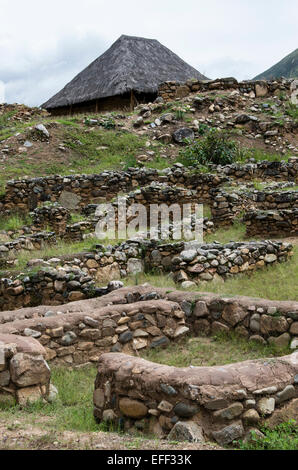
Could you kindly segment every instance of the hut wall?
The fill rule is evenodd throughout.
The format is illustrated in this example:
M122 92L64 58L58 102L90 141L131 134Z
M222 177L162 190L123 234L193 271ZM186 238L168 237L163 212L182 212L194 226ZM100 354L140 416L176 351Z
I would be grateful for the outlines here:
M113 96L96 100L80 103L68 106L60 107L47 110L53 115L69 115L83 113L91 113L120 110L125 110L129 111L131 108L131 93L125 93L127 94ZM151 102L155 100L158 94L146 93L134 93L134 106L140 103L144 103Z

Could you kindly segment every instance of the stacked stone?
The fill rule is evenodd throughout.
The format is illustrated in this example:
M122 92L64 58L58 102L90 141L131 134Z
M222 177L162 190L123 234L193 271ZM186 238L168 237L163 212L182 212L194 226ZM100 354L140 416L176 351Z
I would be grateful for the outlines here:
M46 354L45 350L34 338L23 338L13 335L4 335L0 334L0 402L5 401L6 403L10 401L13 407L15 400L20 406L42 399L50 400L55 390L50 383L50 369L44 358Z
M58 305L95 296L97 292L94 280L84 272L75 267L68 266L64 269L42 268L37 272L33 271L27 275L19 276L14 279L2 278L0 281L0 311L7 310L12 310L23 307L43 304L46 305Z
M246 432L275 416L286 406L288 411L294 413L298 403L297 354L269 361L257 360L224 366L183 368L182 369L155 364L138 358L129 358L123 354L103 354L100 358L93 399L94 403L94 415L98 421L108 421L125 430L149 432L160 437L168 436L168 440L176 440L202 442L206 439L215 439L219 445L226 446L244 437Z
M199 302L195 292L187 294L175 291L169 293L164 289L138 287L121 289L96 299L80 301L71 305L71 311L68 305L53 307L38 307L11 312L1 313L0 334L13 334L34 337L46 348L47 354L46 359L63 364L94 362L98 359L98 355L104 352L122 352L133 354L147 348L165 347L185 334L204 335L216 334L220 332L226 333L234 331L239 335L251 341L273 345L280 348L290 347L293 351L298 348L298 307L296 302L278 302L245 298L236 298L220 297L213 294L201 294ZM116 286L113 282L110 290L115 290Z
M118 245L105 247L99 244L94 252L78 254L61 258L54 258L47 261L41 260L32 260L30 266L48 266L42 271L25 276L22 280L18 277L14 279L2 279L0 283L0 311L43 303L50 304L64 303L85 298L93 297L97 292L94 286L94 280L105 285L107 281L116 280L131 275L135 275L149 269L157 269L161 272L172 272L175 281L185 287L204 281L223 279L245 272L252 271L279 262L285 262L292 253L292 245L287 243L267 241L259 242L234 242L224 245L217 243L208 244L178 243L161 244L155 240L129 240Z
M69 225L66 226L65 233L60 235L60 237L66 240L77 241L85 240L84 239L89 237L95 230L96 225L98 221L96 220L87 220L79 222Z
M89 362L97 362L103 351L122 351L131 354L146 348L166 347L173 340L180 338L189 332L189 328L185 324L184 313L177 303L159 299L158 293L151 292L146 296L140 297L139 303L111 306L94 309L87 315L83 312L78 311L74 314L46 311L42 320L38 317L22 320L18 320L0 325L0 333L7 334L13 331L18 335L32 337L36 339L45 347L47 360L63 365L82 364Z
M257 190L253 191L249 190L229 192L218 189L214 190L214 202L211 209L212 211L212 220L215 225L228 225L232 223L234 218L243 210L248 211L256 209L267 210L280 210L289 209L293 210L297 208L298 196L298 191L293 190L285 191L269 191L265 190L261 191Z
M220 166L222 165L217 165L210 167L218 173L227 175L229 177L244 181L253 179L254 178L259 178L262 180L269 178L273 180L295 181L298 177L298 157L292 157L287 161L262 161L254 163L243 164L235 163L228 165Z
M183 98L194 92L206 92L214 90L239 90L240 93L245 94L253 93L257 97L261 97L273 95L280 91L290 92L292 80L281 79L272 81L247 81L239 82L234 77L231 77L213 80L206 80L202 81L198 80L190 80L184 83L169 81L159 85L158 94L165 102L174 100L178 98Z
M274 211L250 211L246 212L243 218L246 225L246 235L250 237L260 236L263 237L274 237L279 236L283 237L296 236L298 235L298 208L293 209Z
M19 256L20 252L25 251L41 250L46 244L56 244L56 234L53 232L41 232L35 234L29 235L25 235L11 241L4 243L0 245L0 265L4 265L6 264L13 263L15 259Z
M292 253L292 245L287 243L264 241L262 242L231 242L225 245L217 243L202 245L198 247L190 245L170 260L167 260L166 269L173 271L174 280L179 283L187 282L191 281L197 283L204 281L209 281L228 278L238 274L259 269L277 262L284 262ZM165 260L168 256L168 252L162 258L164 247L159 247L158 251L162 257L160 261L155 254L155 261L151 264L157 267L165 265Z
M69 210L61 206L57 202L52 204L46 204L35 209L31 214L33 220L33 224L37 230L41 230L49 227L58 235L63 235L66 231L66 227L67 223L70 218L70 214Z
M7 182L6 193L0 200L0 209L1 213L13 210L25 211L36 208L39 203L48 200L54 202L60 200L63 206L63 195L65 194L74 199L77 208L83 207L92 200L96 200L98 203L110 201L120 193L126 193L137 187L143 187L149 185L152 181L182 186L187 189L195 190L202 201L212 201L212 190L228 181L229 177L244 180L250 180L258 177L264 179L285 179L293 181L297 180L297 158L292 157L288 163L282 162L260 162L256 164L239 165L235 164L222 167L213 167L218 174L203 174L191 172L180 164L176 164L171 168L166 169L159 173L155 169L137 168L131 168L126 172L107 171L97 175L72 175L67 177L55 176Z

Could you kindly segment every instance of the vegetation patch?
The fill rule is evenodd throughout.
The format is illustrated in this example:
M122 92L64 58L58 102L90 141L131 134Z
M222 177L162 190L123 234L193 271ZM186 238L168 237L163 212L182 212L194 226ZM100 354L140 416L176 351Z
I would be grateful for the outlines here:
M211 128L202 138L187 146L185 149L181 150L179 160L186 166L191 166L196 167L199 165L204 165L213 164L224 165L243 160L244 156L242 151L236 141L230 139L229 135L225 132Z

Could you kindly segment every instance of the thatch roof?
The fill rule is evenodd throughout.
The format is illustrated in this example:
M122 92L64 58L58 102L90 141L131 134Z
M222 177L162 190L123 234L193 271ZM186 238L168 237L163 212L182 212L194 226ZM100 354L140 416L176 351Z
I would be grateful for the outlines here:
M204 80L206 77L185 62L175 54L156 40L122 35L109 49L80 73L59 92L41 106L45 109L50 109L117 95L121 95L132 90L142 93L156 93L159 85L166 81L184 82L193 78Z

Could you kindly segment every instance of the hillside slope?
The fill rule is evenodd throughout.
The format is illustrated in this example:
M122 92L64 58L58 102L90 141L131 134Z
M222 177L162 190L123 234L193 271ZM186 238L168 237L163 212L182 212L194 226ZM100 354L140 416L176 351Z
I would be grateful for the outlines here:
M279 62L267 70L255 77L254 80L268 80L282 77L289 78L298 78L298 48L288 55Z

